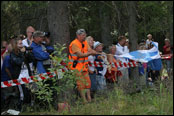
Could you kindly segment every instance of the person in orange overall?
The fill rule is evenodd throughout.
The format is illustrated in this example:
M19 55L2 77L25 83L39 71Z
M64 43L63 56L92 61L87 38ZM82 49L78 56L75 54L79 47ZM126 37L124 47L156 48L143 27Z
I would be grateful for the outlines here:
M84 29L78 29L76 33L77 38L70 43L69 48L70 55L69 56L69 68L72 70L78 70L76 71L80 73L77 74L77 77L80 77L80 79L78 78L76 82L78 91L79 91L80 95L82 98L84 103L91 102L91 97L90 93L91 83L88 72L88 57L89 55L93 55L97 54L97 52L91 49L86 40L85 41L86 35L86 33ZM87 99L86 96L86 92L87 94Z

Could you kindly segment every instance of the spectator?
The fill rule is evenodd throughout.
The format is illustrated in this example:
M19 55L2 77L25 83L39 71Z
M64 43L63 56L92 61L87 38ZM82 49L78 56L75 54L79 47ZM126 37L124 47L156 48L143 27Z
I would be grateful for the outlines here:
M33 39L32 35L35 31L35 30L32 26L29 26L29 28L28 26L26 30L27 38L25 39L22 38L24 38L24 35L21 34L20 37L23 39L23 40L22 41L23 46L27 48L31 46ZM31 72L30 70L32 76L34 73L34 64L32 63L28 64L30 65L30 68Z
M97 71L96 78L97 84L97 88L98 92L103 92L106 88L106 82L105 75L107 70L107 66L105 65L102 66L104 67L96 67ZM97 42L94 43L94 50L99 53L101 53L96 55L95 56L95 61L101 62L105 63L104 62L106 63L107 59L107 57L103 51L103 44L97 41Z
M41 46L42 46L43 51L45 51L45 50L50 54L52 54L54 52L54 48L50 45L50 34L46 34L46 32L44 32L44 38ZM51 63L52 65L51 60L51 59L47 59L49 60L45 60L43 63L43 65L46 70L46 72L50 72L49 71L48 69L52 66Z
M143 63L139 62L138 67L139 71L140 85L142 88L145 84L146 86L146 84L147 76L146 78L147 74L146 72L147 70L147 63ZM145 42L142 40L140 44L139 42L138 49L139 50L146 50Z
M19 36L17 36L23 40L26 39L25 35L21 34Z
M3 60L5 56L3 55L7 54L5 53L9 51L7 49L8 45L7 41L2 41L1 48L1 56Z
M8 49L6 53L5 52L3 56L4 58L3 60L1 55L1 67L2 65L1 70L1 82L12 80L12 76L11 72L13 71L13 67L11 66L10 59L10 52L12 51L12 47L10 43L7 48ZM1 97L3 100L1 101L5 103L7 99L11 94L12 93L14 88L10 87L6 87L8 88L1 88L2 92Z
M153 83L157 80L158 80L160 75L160 71L162 68L162 63L161 58L157 59L154 59L148 62L148 73L149 71L148 76L149 77L148 80L150 77ZM150 50L153 46L151 43L149 46L149 48Z
M91 97L93 98L95 94L97 89L96 74L96 69L94 65L90 66L88 66L89 78L90 76L91 84L91 90L90 88L91 93ZM89 36L86 38L86 40L91 48L92 49L93 49L94 41L93 37ZM88 55L88 61L91 61L89 62L94 63L95 58L94 55L90 55L89 57Z
M126 42L126 37L124 36L119 36L117 45L116 46L116 53L114 54L118 55L122 55L128 53L129 51L127 46L125 46ZM119 76L118 77L118 84L128 84L129 80L128 69L126 68L120 68L117 70L121 71L121 74L123 75ZM119 58L116 58L122 62L126 62L127 64L128 60L129 59L123 58L117 57Z
M125 47L126 45L128 49L126 49L128 54L130 48L130 44L129 39L126 39Z
M1 82L5 81L12 80L12 73L13 69L10 61L10 52L12 51L12 47L10 44L7 49L8 49L8 52L7 52L5 57L4 58L2 68L1 72L2 70L1 75Z
M12 44L12 51L9 56L10 62L8 62L12 65L9 65L13 68L12 72L10 69L8 72L8 76L9 74L10 78L14 80L15 79L19 79L23 77L29 77L29 62L32 62L33 58L32 60L33 56L32 53L29 52L27 53L25 48L22 45L22 40L19 38L17 38L13 40L11 44ZM19 90L20 94L20 98L18 106L18 107L20 111L22 107L22 103L24 102L24 96L26 96L25 99L25 101L28 100L29 95L27 95L25 85L18 85Z
M106 81L110 83L115 83L117 80L116 76L117 72L117 67L114 66L114 68L112 64L110 71L108 68L106 75L105 74L106 78ZM110 46L109 45L109 50L110 54L107 55L108 62L111 63L116 63L117 61L115 55L114 57L116 50L116 46L114 45Z
M48 55L50 55L47 51L47 47L46 49L44 45L42 45L42 44L45 37L45 34L43 32L39 31L35 31L33 34L33 41L31 45L31 48L33 48L33 53L36 60L37 73L46 73L48 69L45 69L44 64L48 63L49 61L47 60L50 60L50 56Z
M32 35L35 31L35 29L31 26L29 26L29 28L28 26L26 30L27 38L22 41L23 46L26 46L27 47L31 46L33 39Z
M146 41L146 47L148 50L150 43L155 39L153 39L151 34L148 34L147 37L148 39Z
M172 46L170 45L170 41L167 37L164 41L165 41L165 45L163 47L163 54L166 55L170 56L172 52L171 50ZM170 74L171 60L171 58L169 58L165 60L165 63L167 67L167 71L169 75Z
M77 82L77 88L82 98L84 103L89 102L91 102L91 97L90 93L91 83L90 78L88 72L88 56L91 55L96 54L96 52L90 48L90 47L87 42L86 40L85 42L86 33L84 29L80 29L76 31L77 38L70 43L69 48L70 56L69 54L70 63L69 61L70 69L73 70L78 70L79 72L79 74L78 74L82 80L78 79L77 78L76 84ZM87 100L85 95L87 92ZM85 81L86 83L83 82Z

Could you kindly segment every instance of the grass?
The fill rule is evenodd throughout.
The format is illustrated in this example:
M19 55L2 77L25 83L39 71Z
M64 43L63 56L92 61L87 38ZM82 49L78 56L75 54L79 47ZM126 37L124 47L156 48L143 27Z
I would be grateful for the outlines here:
M148 88L144 89L142 92L133 94L125 94L122 89L118 89L116 86L112 91L106 91L105 95L97 96L92 100L92 103L87 103L89 104L82 105L80 101L76 101L75 105L71 106L71 110L69 111L65 111L60 113L54 110L50 111L30 112L24 112L20 114L25 115L46 115L50 114L51 115L173 115L173 80L172 83L171 88L167 89L164 84L158 84L156 88L158 88L156 90L152 90Z

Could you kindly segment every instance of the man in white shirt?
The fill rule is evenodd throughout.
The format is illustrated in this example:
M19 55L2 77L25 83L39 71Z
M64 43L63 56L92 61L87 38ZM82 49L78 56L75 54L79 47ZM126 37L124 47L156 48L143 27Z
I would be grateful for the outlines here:
M148 48L150 44L153 40L152 36L153 35L149 34L147 36L148 39L146 41L146 47L148 50Z
M33 40L32 35L35 31L35 30L32 26L28 26L26 30L27 38L22 41L23 46L27 47L31 47L29 46L31 45ZM34 68L33 63L29 63L32 74L32 76L34 72Z
M115 55L117 56L122 55L128 53L129 53L129 51L128 46L124 45L126 44L126 39L128 39L124 36L119 36L118 40L118 44L116 46L116 50L117 48ZM129 68L119 68L120 72L121 70L122 76L118 76L118 83L120 84L124 83L127 84L129 80L128 69ZM119 59L122 63L125 62L127 63L128 61L128 59L119 57L116 57L118 61Z
M29 26L29 28L28 26L26 30L27 38L22 41L23 46L29 47L31 44L33 40L32 37L32 33L36 32L35 31L35 29L31 26Z

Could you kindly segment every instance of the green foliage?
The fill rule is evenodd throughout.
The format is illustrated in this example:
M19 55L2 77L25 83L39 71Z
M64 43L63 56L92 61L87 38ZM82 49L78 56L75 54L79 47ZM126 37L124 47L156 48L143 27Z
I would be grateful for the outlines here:
M2 1L1 4L1 40L9 40L9 38L13 35L25 34L27 26L34 26L37 30L41 27L45 28L43 27L44 23L41 23L42 17L44 20L44 16L46 16L45 8L46 10L48 3L49 2L41 1ZM46 29L42 30L45 31L45 30Z
M84 105L80 104L79 101L76 101L76 105L75 106L71 106L71 111L69 112L65 111L61 113L57 113L56 111L50 112L37 112L33 114L45 114L60 115L58 114L65 115L172 115L173 113L173 94L169 93L166 89L162 84L159 84L160 88L156 90L153 91L147 88L140 93L137 93L132 95L126 94L120 89L116 87L111 91L107 91L104 95L100 96L96 96L95 99L93 99L92 103ZM173 90L173 85L172 88L169 88ZM158 92L161 91L161 93Z
M58 43L54 46L55 50L52 55L50 55L51 58L53 62L53 67L49 68L50 72L57 72L57 74L52 78L46 79L42 81L36 82L38 87L38 90L34 93L38 96L36 97L42 101L46 101L49 104L49 108L51 108L50 106L54 104L51 104L53 101L58 103L57 100L59 98L56 98L56 101L53 98L53 92L56 92L57 96L60 96L60 94L65 94L64 98L65 96L67 95L70 89L74 88L74 84L76 83L76 79L78 79L77 72L75 71L69 70L65 70L67 71L63 72L60 70L66 66L59 65L63 60L67 65L69 61L69 60L66 53L64 53L62 52L66 49L65 45L61 45ZM51 81L52 84L50 85L46 83L49 81ZM62 102L67 101L67 99L65 97L63 100ZM73 97L73 95L69 97ZM61 101L60 99L59 101Z
M145 1L142 1L138 2L138 14L141 21L138 22L138 33L139 35L144 35L146 38L146 36L148 33L152 33L154 36L157 33L161 33L161 32L165 35L169 28L169 26L173 21L172 15L168 8L170 3L172 2L156 1L151 1L147 2ZM140 37L143 38L142 36Z

